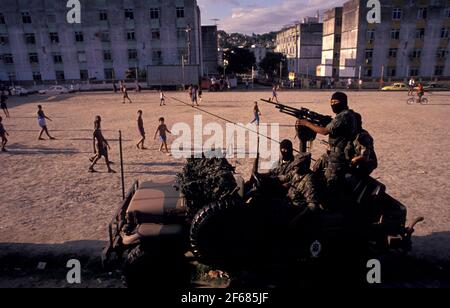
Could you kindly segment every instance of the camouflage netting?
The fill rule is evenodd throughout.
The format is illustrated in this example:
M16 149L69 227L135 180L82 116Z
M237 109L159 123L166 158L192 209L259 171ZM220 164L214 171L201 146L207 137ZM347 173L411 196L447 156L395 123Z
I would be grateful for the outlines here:
M194 216L198 210L211 203L218 201L234 192L237 186L234 176L234 169L225 158L197 159L192 158L187 160L187 164L183 168L182 172L177 175L177 181L183 194L189 202L189 212Z

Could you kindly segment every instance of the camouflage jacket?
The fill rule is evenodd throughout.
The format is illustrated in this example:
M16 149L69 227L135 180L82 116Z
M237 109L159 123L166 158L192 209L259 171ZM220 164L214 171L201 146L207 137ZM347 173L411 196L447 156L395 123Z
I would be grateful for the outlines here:
M295 163L295 159L293 159L290 161L285 161L281 159L280 159L274 167L270 170L269 175L275 177L280 176L284 176L288 174L294 170L295 166L294 161Z
M280 177L281 182L285 183L289 183L288 197L292 202L294 206L299 207L305 207L313 203L316 207L319 203L319 198L320 184L318 178L311 172L306 173L308 174L301 175L295 172L290 172L288 175Z

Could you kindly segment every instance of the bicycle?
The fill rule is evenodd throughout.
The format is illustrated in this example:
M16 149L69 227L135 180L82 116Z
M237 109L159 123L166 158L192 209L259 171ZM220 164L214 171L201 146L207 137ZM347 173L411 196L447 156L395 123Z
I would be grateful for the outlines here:
M423 98L418 98L417 95L414 94L413 97L408 98L407 103L409 105L411 105L415 103L419 103L423 105L427 105L429 103L428 99L423 96L421 97Z

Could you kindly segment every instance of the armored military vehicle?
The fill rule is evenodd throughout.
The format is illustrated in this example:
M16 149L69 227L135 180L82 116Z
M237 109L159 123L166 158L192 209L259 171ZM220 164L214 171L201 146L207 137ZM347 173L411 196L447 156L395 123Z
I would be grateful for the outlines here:
M177 178L167 177L154 182L134 183L124 201L118 209L109 227L109 243L103 253L104 265L122 265L127 286L134 287L147 278L160 286L165 282L169 285L189 283L191 271L189 262L194 260L206 265L229 272L254 269L263 264L295 264L311 259L317 260L337 255L359 253L363 256L378 256L392 251L407 252L411 249L411 239L415 224L423 219L417 219L408 228L406 224L407 210L405 206L387 194L385 186L372 178L360 179L349 176L348 186L354 200L352 206L345 209L326 210L296 226L292 226L291 221L298 210L288 204L283 194L274 193L273 184L255 171L248 183L223 159L203 159L190 159Z

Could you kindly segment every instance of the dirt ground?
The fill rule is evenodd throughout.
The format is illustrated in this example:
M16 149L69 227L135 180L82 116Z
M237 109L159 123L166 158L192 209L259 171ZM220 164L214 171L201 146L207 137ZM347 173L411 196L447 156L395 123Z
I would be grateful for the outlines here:
M188 102L186 93L167 92L167 106L159 107L159 95L155 92L145 92L138 94L130 94L133 104L121 104L121 95L109 93L81 93L51 97L38 95L21 98L12 98L7 102L12 117L2 122L10 134L8 147L9 153L0 153L0 211L0 238L1 254L18 253L25 246L32 251L41 246L41 250L63 251L69 242L76 243L75 247L83 249L84 243L89 243L90 250L100 252L107 235L107 226L121 200L121 187L120 174L108 174L102 160L96 168L101 172L94 174L88 173L89 158L92 154L92 132L94 117L101 114L103 132L111 144L110 159L115 162L113 168L119 171L119 155L118 130L122 131L124 140L125 184L127 188L135 181L153 180L166 175L174 175L182 168L184 161L159 153L159 142L152 139L160 117L164 116L170 130L175 123L184 122L192 126L194 115L202 114L204 125L213 121L225 126L225 122L186 106L171 97ZM386 185L389 193L408 207L408 220L424 215L426 221L417 227L414 240L414 255L432 260L450 261L450 140L449 136L450 110L450 93L442 92L428 94L429 106L406 105L406 92L348 92L351 108L362 114L365 128L374 136L380 165L374 176ZM204 93L203 109L233 121L246 124L252 120L253 101L271 96L269 90L250 92ZM324 114L332 114L328 104L332 91L291 92L282 90L279 101L298 108L302 106ZM280 113L271 105L260 103L263 123L281 123L280 138L294 138L294 119ZM37 104L42 105L46 114L54 120L48 123L50 131L58 140L37 141L39 129L36 118ZM148 151L136 150L138 135L136 125L136 112L143 109ZM232 159L238 170L248 179L252 167L253 159ZM317 159L326 148L317 141L313 153Z

